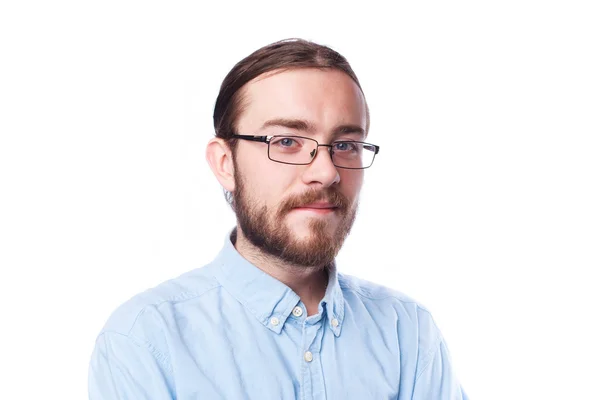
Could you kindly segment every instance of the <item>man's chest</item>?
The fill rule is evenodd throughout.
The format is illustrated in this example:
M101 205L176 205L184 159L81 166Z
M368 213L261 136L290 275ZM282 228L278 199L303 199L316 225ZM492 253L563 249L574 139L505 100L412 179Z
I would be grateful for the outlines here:
M182 335L172 339L171 350L174 390L177 399L377 399L396 399L398 395L401 369L401 357L398 338L391 332L368 322L359 325L350 319L344 322L344 329L338 337L325 325L325 321L310 325L295 321L288 321L279 334L270 331L262 325L251 320L232 321L189 329Z

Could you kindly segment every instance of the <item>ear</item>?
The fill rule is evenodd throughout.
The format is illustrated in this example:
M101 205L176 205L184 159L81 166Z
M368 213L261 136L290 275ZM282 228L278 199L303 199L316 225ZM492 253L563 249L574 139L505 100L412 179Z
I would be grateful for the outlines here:
M235 188L234 169L233 157L230 148L222 138L214 138L209 141L206 150L206 159L212 171L223 188L229 192L233 192Z

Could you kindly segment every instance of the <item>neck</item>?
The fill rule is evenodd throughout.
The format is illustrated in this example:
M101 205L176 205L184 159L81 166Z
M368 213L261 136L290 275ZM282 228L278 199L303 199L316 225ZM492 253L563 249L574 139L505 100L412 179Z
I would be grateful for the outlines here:
M312 315L318 313L318 307L319 303L324 297L328 281L328 273L327 268L319 267L308 267L303 265L291 264L269 254L266 254L247 240L238 226L236 230L235 242L234 243L236 249L244 258L263 271L291 288L300 298L306 307L308 315Z

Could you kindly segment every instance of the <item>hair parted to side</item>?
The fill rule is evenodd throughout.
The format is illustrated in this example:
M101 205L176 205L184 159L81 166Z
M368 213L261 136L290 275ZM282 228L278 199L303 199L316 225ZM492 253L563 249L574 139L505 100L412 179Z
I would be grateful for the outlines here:
M224 139L234 155L237 143L237 139L232 139L232 135L237 132L236 125L243 110L244 102L241 89L246 84L262 74L272 71L299 68L338 69L347 74L357 85L362 92L362 88L354 72L345 57L329 47L302 39L292 38L275 42L259 49L237 63L227 75L223 81L216 101L213 118L216 137ZM366 132L369 132L369 110L365 99L366 111ZM231 194L226 191L225 195L228 202L234 207Z
M345 57L329 47L301 39L284 39L261 48L237 63L227 75L223 81L216 101L213 118L216 137L226 139L234 150L236 141L230 137L236 132L236 124L243 107L243 100L240 95L240 89L248 82L265 73L281 69L304 68L337 69L347 74L358 86L362 93L361 86L354 72ZM369 115L367 107L367 133L369 125Z

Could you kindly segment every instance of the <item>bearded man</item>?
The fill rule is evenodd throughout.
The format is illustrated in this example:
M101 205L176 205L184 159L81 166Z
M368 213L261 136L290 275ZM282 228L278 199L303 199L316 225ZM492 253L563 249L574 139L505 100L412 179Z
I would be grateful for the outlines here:
M222 84L214 112L215 137L207 144L206 157L237 217L237 223L214 262L162 284L129 300L112 314L98 338L89 369L90 399L432 399L466 399L449 361L446 345L428 310L398 291L340 273L334 260L353 224L366 168L372 165L380 147L368 142L369 112L359 81L345 58L331 48L301 39L279 41L258 50L235 65Z

